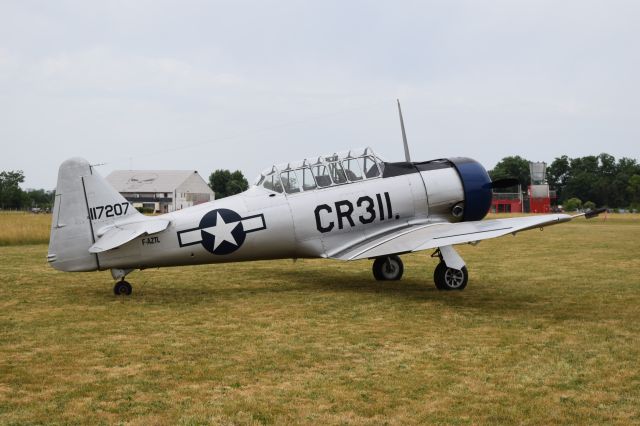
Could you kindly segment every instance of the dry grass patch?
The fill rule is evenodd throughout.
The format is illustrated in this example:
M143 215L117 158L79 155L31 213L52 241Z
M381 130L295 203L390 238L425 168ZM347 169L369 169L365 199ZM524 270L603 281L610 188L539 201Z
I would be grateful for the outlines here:
M51 224L51 214L36 214L24 212L4 212L0 211L0 246L32 244L41 244L48 243Z
M0 318L0 423L263 424L297 423L318 424L522 423L527 424L638 423L640 402L640 289L638 249L640 221L608 217L608 221L580 221L460 248L472 276L465 292L437 292L430 279L436 262L426 253L403 256L406 275L401 282L379 283L372 280L369 261L346 263L318 260L261 262L142 271L130 275L135 293L129 298L114 298L109 273L63 274L47 267L45 245L0 247L0 267L4 295Z

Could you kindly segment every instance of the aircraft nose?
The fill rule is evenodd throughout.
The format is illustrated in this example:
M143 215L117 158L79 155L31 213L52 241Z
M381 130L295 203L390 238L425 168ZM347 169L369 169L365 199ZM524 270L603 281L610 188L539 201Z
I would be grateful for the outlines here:
M473 221L480 220L485 217L491 207L492 195L492 185L490 177L484 167L478 162L469 158L458 157L448 159L454 164L455 168L459 175L462 182L465 199L462 221Z

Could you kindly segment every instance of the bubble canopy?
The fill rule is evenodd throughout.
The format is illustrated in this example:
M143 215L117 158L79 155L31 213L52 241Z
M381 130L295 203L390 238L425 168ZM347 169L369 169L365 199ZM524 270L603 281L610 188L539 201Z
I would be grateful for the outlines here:
M375 179L382 176L384 162L375 154L370 147L340 152L329 155L322 155L298 161L275 165L263 171L255 181L255 185L274 192L291 194L315 190L338 185L342 185L365 180Z

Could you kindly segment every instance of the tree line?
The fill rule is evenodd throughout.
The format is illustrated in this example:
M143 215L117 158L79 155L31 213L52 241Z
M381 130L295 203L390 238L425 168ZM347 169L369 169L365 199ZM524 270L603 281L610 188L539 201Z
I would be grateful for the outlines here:
M53 203L54 191L49 191L42 189L34 189L22 190L19 185L24 182L25 177L23 171L19 170L15 171L4 171L0 172L0 209L7 210L23 210L33 208L38 208L44 210L51 208Z
M552 190L556 191L557 203L570 209L583 207L587 202L589 207L593 205L613 208L640 209L640 164L634 159L624 157L617 160L611 154L603 153L599 155L573 158L566 156L557 157L547 168L547 182ZM502 159L489 173L492 179L511 178L517 178L524 189L529 185L531 180L529 166L529 161L519 156L510 156Z
M596 205L617 208L640 209L640 164L634 159L624 157L617 160L611 155L603 153L597 156L589 156L573 158L566 156L557 157L547 168L547 181L551 189L555 190L557 195L557 204L569 206L571 208ZM0 209L52 208L54 191L39 189L22 190L19 185L24 182L25 177L23 171L0 171ZM216 199L239 193L248 188L248 181L239 170L232 172L220 169L213 172L209 177L209 185L215 193ZM516 178L524 189L530 184L531 178L528 160L519 156L508 156L499 161L489 174L493 180L505 178Z
M38 208L44 210L50 209L53 205L55 191L51 190L37 189L22 190L20 186L25 180L24 172L20 170L15 171L4 171L0 172L0 209L7 210L25 210L34 208ZM209 178L209 185L215 193L216 199L222 198L242 192L248 188L248 181L241 172L237 170L233 172L221 169L213 172Z

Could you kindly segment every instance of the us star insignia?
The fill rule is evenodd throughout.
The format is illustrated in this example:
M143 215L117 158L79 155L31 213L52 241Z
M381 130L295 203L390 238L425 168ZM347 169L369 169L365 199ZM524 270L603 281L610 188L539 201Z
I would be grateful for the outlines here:
M221 208L212 210L203 216L198 227L178 232L178 239L180 247L184 247L197 244L201 244L208 251L216 255L222 255L229 254L239 249L244 242L248 233L254 232L266 229L266 226L263 214L241 217L236 211Z

